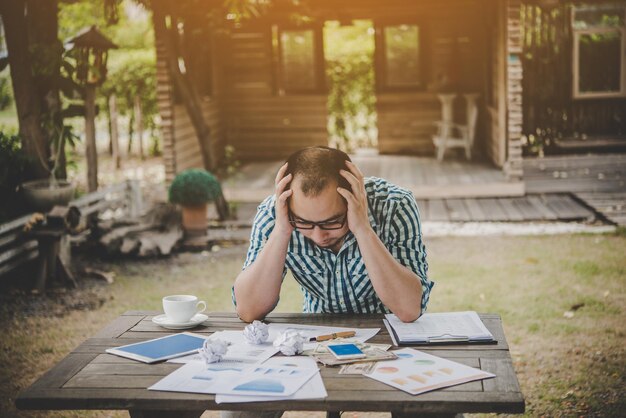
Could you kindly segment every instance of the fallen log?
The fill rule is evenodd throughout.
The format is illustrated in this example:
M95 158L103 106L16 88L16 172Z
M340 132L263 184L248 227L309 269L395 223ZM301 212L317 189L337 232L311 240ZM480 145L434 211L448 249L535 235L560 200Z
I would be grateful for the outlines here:
M98 241L108 254L134 255L142 257L169 255L178 242L183 238L183 231L181 225L181 216L179 210L173 205L166 203L157 203L143 216L136 223L131 223L127 220L117 223L108 223L101 226L107 228Z

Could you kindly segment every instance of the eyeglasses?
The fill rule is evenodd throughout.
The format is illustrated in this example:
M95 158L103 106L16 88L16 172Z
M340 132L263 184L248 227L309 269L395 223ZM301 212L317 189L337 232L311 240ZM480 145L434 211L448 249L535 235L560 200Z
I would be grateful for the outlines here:
M300 220L294 218L293 214L289 211L289 222L294 228L304 230L312 230L316 226L323 230L337 230L342 228L345 224L347 217L347 213L338 218L337 219L323 222L316 222Z

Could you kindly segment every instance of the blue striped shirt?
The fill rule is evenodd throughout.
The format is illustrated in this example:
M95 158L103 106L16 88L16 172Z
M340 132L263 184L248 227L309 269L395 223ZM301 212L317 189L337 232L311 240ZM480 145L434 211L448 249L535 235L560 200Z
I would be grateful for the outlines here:
M331 249L322 249L306 238L296 229L292 234L283 271L283 280L288 267L304 293L303 313L390 313L389 309L379 299L370 280L360 251L356 239L349 231L337 255ZM411 192L378 178L370 177L365 179L365 187L367 194L370 225L393 257L416 274L421 281L423 293L421 303L422 314L426 309L429 295L434 283L427 278L427 269L426 250L423 242L418 208ZM252 228L250 243L243 269L253 263L267 241L275 223L275 195L265 199L258 208Z

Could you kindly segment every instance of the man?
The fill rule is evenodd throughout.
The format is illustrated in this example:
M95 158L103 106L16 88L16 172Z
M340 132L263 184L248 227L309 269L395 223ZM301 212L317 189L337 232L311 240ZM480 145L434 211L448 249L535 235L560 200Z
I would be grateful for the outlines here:
M283 278L288 267L304 293L303 312L366 313L394 313L401 321L410 322L418 318L426 308L433 283L427 277L426 251L422 240L418 208L411 193L382 179L364 177L347 155L339 150L319 146L302 149L291 155L278 172L275 181L275 194L264 200L259 207L253 225L250 245L243 269L236 279L233 289L233 298L239 317L246 322L264 318L277 304Z

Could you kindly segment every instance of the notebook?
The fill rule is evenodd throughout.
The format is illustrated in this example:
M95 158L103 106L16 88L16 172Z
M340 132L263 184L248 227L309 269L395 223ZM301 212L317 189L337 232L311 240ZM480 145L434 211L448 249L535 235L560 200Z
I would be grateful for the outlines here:
M137 343L131 344L113 348L106 349L106 352L112 354L136 360L147 363L152 363L194 353L198 351L203 345L208 336L189 333L181 333Z
M453 312L424 314L414 322L404 323L393 314L387 314L383 320L393 340L395 345L404 344L438 344L461 343L495 343L493 336L485 326L476 312L471 311Z

